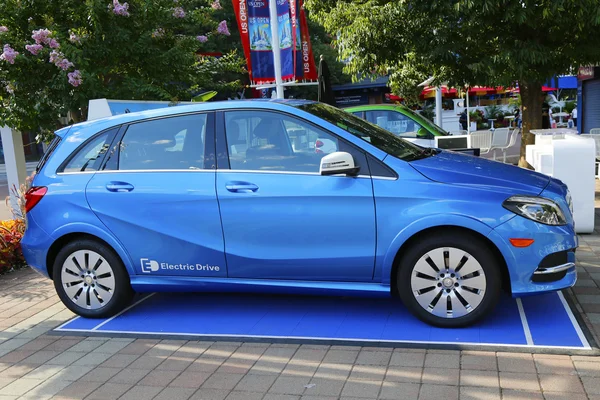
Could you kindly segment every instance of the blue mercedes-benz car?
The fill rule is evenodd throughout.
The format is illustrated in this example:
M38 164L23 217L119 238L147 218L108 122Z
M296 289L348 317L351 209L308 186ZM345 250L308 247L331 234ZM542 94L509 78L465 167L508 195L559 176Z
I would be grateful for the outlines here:
M135 292L174 291L249 291L277 293L398 295L415 316L435 326L452 327L468 325L491 313L503 290L517 297L572 287L576 280L574 254L577 244L567 187L559 181L539 173L454 152L419 147L342 110L316 102L293 100L273 101L232 101L173 107L86 122L60 129L40 163L26 199L28 227L21 244L28 264L54 281L58 295L69 309L84 317L109 317L127 306Z

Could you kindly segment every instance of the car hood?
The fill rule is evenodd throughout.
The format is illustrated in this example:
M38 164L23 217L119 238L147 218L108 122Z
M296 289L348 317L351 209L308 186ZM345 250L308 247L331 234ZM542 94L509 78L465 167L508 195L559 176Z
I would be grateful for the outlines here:
M516 194L524 194L539 195L548 184L550 180L548 176L529 170L510 165L473 156L449 151L442 151L432 156L410 162L410 165L423 175L431 180L444 183L476 186L500 189Z

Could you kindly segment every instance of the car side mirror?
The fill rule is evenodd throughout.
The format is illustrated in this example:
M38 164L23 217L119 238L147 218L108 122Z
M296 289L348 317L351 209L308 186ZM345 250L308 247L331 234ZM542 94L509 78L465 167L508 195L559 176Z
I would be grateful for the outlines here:
M422 127L420 127L417 131L417 138L423 138L428 139L430 135L428 131Z
M353 157L350 153L344 152L334 152L323 157L320 164L320 175L333 175L342 174L354 176L358 174L360 167L356 165Z

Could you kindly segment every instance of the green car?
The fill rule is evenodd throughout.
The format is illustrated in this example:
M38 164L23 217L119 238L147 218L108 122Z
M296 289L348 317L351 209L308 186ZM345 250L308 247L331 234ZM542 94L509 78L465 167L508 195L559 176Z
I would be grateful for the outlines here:
M344 110L370 122L376 124L400 137L423 147L442 147L435 144L435 136L450 136L450 134L417 113L402 105L375 104L345 108ZM462 148L467 147L461 138L454 140L444 141L444 148Z

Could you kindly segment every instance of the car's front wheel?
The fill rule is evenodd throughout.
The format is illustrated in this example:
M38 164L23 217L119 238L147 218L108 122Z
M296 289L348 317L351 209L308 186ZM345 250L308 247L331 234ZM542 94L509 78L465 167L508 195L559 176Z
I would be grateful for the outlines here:
M397 278L397 286L401 299L410 311L420 319L432 325L443 327L460 327L472 324L491 312L499 299L501 286L500 264L487 244L472 235L456 233L444 233L425 238L415 243L401 258Z
M58 254L54 262L53 277L56 290L61 300L70 310L79 315L88 318L102 318L109 317L117 313L127 306L132 299L133 293L127 272L122 262L112 249L101 243L91 240L79 240L67 244Z

